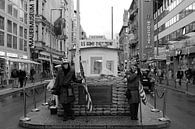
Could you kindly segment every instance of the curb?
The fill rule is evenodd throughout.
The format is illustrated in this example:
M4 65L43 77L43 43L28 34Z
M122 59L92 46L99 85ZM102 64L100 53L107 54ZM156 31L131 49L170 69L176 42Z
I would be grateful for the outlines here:
M41 124L39 125L35 125L21 122L18 124L22 127L30 129L164 129L169 127L171 125L168 123L161 124L155 125L87 125L89 124L83 125L45 125Z
M160 86L158 83L158 86L167 88L175 91L183 93L187 95L195 97L195 94L188 91L189 92L182 90L178 89L167 86L161 84Z
M52 120L52 121L47 118L41 114L38 116L37 117L37 113L29 113L28 116L31 116L32 119L29 121L22 121L22 119L19 120L19 126L30 129L165 129L170 127L170 125L171 121L161 122L157 120L154 122L144 121L141 124L140 121L132 121L131 122L130 117L124 116L88 116L87 119L86 118L85 116L78 116L73 122L72 120L64 122L58 116L54 115L47 115L45 116L52 118L50 119L55 119L54 121ZM47 108L48 107L41 106L41 110L45 113L48 113ZM39 118L44 121L40 121L36 118ZM87 120L89 121L87 122L86 120Z
M75 124L62 124L64 123L58 124L46 124L48 125L41 123L36 123L24 122L20 120L19 122L19 126L30 129L165 129L169 127L171 122L163 122L160 124L146 125L148 124L144 125L141 124L137 125L139 124L132 125L134 124L130 125L124 124L120 125L112 124L107 124L103 125L97 124L93 124L93 125L89 123Z

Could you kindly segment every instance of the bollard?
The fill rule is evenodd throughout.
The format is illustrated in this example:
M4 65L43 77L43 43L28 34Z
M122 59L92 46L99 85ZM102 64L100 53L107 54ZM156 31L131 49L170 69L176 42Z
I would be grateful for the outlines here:
M36 106L36 99L35 94L36 96L34 83L33 81L33 98L34 108L30 111L34 112L38 112L39 110Z
M26 90L25 92L26 86L26 79L23 87L23 93L24 107L24 117L19 120L24 121L29 121L32 120L28 117L27 117L26 113L27 115L26 108Z
M153 112L159 112L160 110L156 108L156 94L157 90L155 86L154 87L154 105L153 109L150 110Z
M158 117L159 121L170 121L170 119L166 118L166 101L167 95L167 91L168 90L164 89L164 93L165 93L163 100L163 117L159 118Z
M46 100L46 84L44 87L44 103L42 103L43 106L47 106L48 104Z
M143 121L142 110L142 100L140 96L140 122L142 126L143 122L142 124Z

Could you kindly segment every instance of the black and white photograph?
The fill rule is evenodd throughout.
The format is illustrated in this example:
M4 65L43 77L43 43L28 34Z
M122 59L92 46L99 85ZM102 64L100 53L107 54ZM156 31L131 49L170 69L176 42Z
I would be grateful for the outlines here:
M0 0L0 129L195 129L195 0Z

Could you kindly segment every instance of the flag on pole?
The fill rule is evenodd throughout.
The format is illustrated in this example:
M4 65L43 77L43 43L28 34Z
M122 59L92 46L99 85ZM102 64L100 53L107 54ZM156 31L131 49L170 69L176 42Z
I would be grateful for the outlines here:
M85 78L83 66L81 60L81 56L79 56L80 66L81 77L84 79L84 85L83 85L85 93L85 97L87 104L86 104L88 111L90 111L91 112L93 107L91 97L89 93L88 88L86 81L86 78Z
M143 84L142 86L141 82L139 82L139 91L140 97L144 105L146 105L147 101L147 98L145 92L143 88Z

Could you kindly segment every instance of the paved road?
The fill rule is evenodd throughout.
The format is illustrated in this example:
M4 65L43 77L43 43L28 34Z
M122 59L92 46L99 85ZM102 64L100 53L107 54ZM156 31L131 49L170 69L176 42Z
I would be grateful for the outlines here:
M195 109L194 111L195 103L195 97L189 96L186 95L186 94L171 90L168 90L167 99L167 113L166 111L167 116L171 119L171 125L170 129L194 129L195 127ZM157 99L157 108L161 110L162 110L163 101L162 100L164 99ZM148 96L148 100L153 106L153 97L149 95ZM161 94L162 88L158 88L159 94Z
M19 128L18 124L20 117L24 116L23 115L23 96L21 96L18 94L19 95L11 96L4 98L0 99L0 129L24 129L20 127ZM29 97L27 97L27 113L30 112L33 107L33 99L32 92L28 92ZM38 103L37 105L43 103L44 97L44 93L42 88L40 88L36 97L36 99Z

